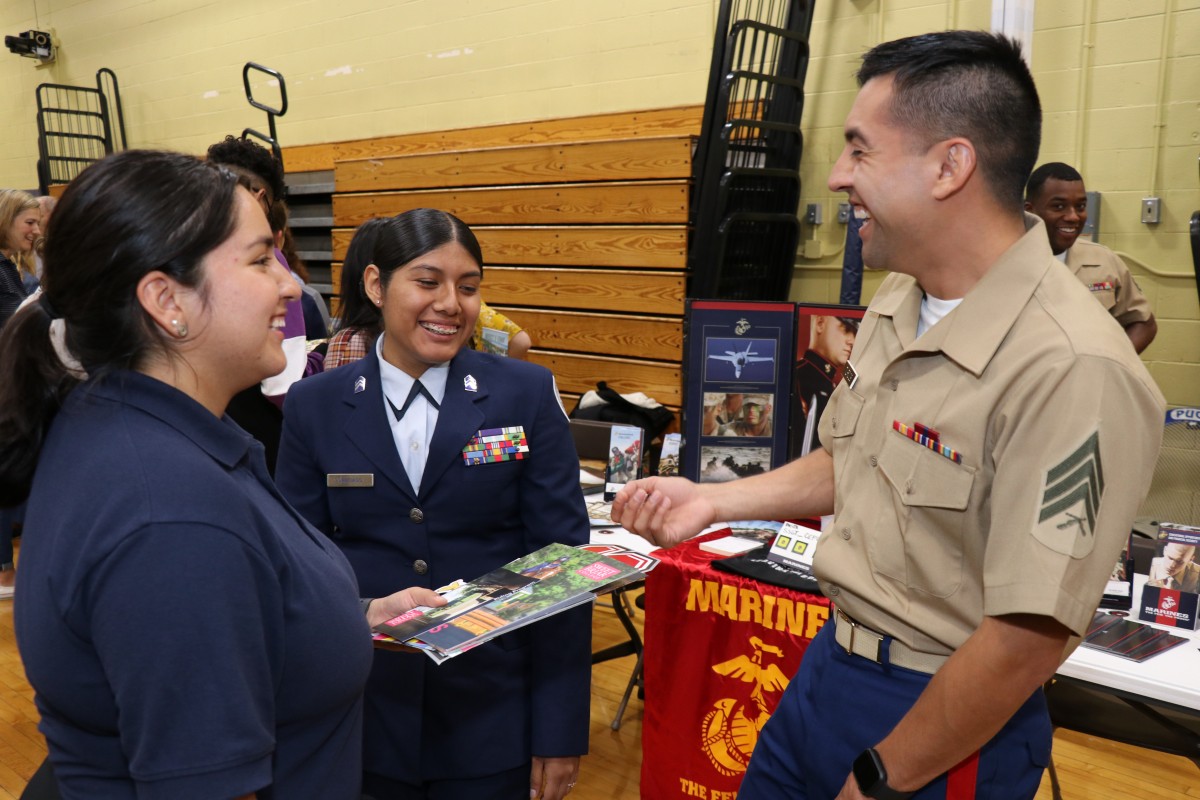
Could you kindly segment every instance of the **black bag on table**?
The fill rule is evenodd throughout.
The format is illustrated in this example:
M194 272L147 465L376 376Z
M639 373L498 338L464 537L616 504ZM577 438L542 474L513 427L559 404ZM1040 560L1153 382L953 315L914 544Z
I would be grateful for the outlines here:
M674 419L674 413L662 405L647 409L630 401L614 390L607 386L606 382L600 381L597 385L596 393L605 403L581 409L578 404L569 414L570 419L595 420L642 428L646 433L646 442L651 441L661 436Z

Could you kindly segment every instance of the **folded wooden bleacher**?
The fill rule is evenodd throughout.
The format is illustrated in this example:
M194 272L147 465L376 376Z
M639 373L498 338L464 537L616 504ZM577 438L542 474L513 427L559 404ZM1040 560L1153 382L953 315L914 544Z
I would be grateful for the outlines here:
M702 108L690 107L474 128L284 149L290 186L327 184L332 169L331 285L335 294L340 282L340 264L355 228L366 220L424 206L444 209L462 218L477 234L486 260L483 298L527 330L534 343L529 359L553 370L567 406L602 379L621 392L642 391L677 411L681 403L681 370L689 185L695 136L699 131Z

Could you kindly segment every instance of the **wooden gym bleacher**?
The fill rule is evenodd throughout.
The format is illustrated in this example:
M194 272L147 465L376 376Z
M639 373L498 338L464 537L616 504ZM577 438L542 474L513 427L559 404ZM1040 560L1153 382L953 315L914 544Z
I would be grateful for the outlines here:
M681 370L689 186L694 139L699 131L702 108L690 107L464 129L284 149L290 182L295 171L333 170L331 276L335 294L340 283L340 264L355 228L371 217L394 215L415 207L437 207L461 217L477 234L486 260L483 298L527 329L534 343L529 359L553 370L567 406L602 379L621 392L642 391L677 411L682 401Z

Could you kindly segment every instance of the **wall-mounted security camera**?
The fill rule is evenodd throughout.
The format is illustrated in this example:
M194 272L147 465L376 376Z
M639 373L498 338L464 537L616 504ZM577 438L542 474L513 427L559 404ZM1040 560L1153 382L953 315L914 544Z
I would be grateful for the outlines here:
M35 58L47 64L55 60L56 48L51 34L43 31L30 30L22 33L17 36L5 36L5 45L11 52L26 57Z

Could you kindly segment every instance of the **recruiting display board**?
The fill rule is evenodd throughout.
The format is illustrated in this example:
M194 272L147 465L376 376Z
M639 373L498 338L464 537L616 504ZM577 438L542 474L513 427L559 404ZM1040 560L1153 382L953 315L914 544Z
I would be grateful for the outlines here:
M787 462L792 357L795 332L795 304L788 303L716 301L689 300L685 333L685 383L683 475L698 482L724 482L768 471Z

